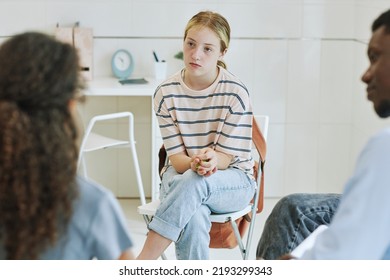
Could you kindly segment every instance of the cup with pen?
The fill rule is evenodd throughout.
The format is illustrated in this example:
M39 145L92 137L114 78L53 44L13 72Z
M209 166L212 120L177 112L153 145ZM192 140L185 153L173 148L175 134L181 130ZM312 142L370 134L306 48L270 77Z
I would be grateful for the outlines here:
M155 51L153 51L154 60L155 60L154 64L155 76L156 80L162 80L166 79L167 73L167 62L164 60L159 60L159 59Z

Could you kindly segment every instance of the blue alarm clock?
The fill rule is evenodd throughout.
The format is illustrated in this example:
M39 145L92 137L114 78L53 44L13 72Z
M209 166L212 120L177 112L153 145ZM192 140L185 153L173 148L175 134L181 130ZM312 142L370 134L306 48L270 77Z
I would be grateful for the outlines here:
M128 78L132 73L134 69L134 63L132 55L126 50L124 49L119 49L113 54L111 62L112 71L115 77L116 77L122 80Z

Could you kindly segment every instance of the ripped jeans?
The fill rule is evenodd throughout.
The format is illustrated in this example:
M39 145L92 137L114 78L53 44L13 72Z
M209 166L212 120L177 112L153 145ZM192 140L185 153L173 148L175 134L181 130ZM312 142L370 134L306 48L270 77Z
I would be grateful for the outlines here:
M211 176L207 177L200 176L191 170L188 170L182 174L177 173L171 165L163 175L160 192L160 197L161 203L149 225L150 229L165 237L175 242L176 252L177 259L202 259L204 260L209 258L209 244L210 240L209 233L211 226L210 218L210 213L223 213L241 210L246 207L253 197L255 189L255 181L251 179L241 170L234 168L229 168L225 170L219 170Z

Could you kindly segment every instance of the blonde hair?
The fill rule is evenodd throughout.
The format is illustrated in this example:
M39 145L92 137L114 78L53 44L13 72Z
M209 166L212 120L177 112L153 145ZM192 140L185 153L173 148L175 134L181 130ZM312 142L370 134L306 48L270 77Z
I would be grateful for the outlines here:
M189 30L194 27L206 27L212 30L219 38L221 47L220 51L223 52L229 47L230 39L230 27L228 21L221 15L217 13L209 11L201 11L192 17L187 24L184 35L184 41L186 38ZM223 61L219 60L217 64L222 67L226 69L226 65Z

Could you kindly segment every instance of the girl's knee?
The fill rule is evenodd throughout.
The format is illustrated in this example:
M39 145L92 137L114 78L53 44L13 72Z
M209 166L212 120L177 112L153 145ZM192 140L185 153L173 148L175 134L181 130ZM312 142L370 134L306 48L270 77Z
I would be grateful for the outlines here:
M204 177L200 176L191 170L188 170L179 176L175 176L172 181L171 184L176 186L180 186L181 189L185 191L189 191L189 192L195 189L199 190L203 186L207 185L205 183Z
M203 180L203 176L198 175L198 174L190 169L189 169L183 173L181 177L182 180L187 181L199 181Z

